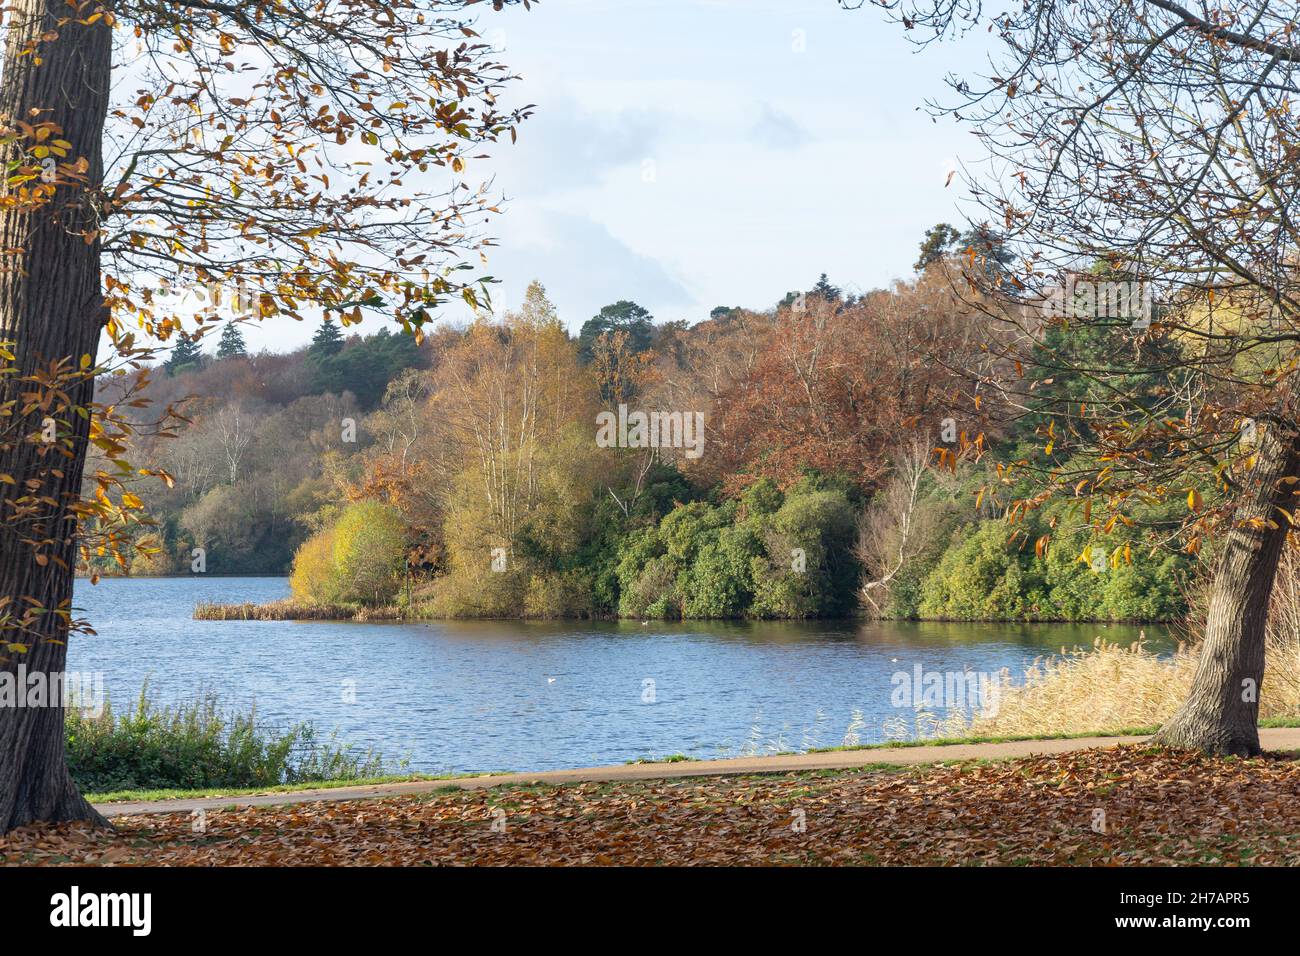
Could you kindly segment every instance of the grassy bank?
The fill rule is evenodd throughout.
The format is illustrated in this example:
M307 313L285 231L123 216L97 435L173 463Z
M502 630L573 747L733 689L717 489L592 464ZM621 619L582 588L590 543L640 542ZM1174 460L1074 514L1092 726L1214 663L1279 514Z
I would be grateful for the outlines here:
M352 782L384 776L385 767L380 754L359 754L332 738L323 739L310 722L278 727L261 720L254 709L239 712L224 708L214 694L204 692L192 701L170 706L158 706L146 686L133 706L119 714L107 700L98 716L70 707L66 723L67 760L73 777L82 793L105 794L171 791L200 791L210 788L264 788L291 785L315 785L324 781Z
M260 794L293 793L309 790L325 790L359 786L373 786L398 783L452 779L452 776L442 777L417 774L407 774L325 780L257 787L204 787L195 789L157 788L131 789L84 793L85 798L93 803L149 802L167 800L247 796Z

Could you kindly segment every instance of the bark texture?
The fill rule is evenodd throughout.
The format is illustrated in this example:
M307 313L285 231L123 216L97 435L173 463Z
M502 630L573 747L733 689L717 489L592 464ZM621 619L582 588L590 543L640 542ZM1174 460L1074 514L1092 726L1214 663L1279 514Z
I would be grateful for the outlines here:
M35 208L0 206L0 338L14 343L16 375L0 377L0 403L13 400L26 388L14 380L58 359L95 355L105 318L100 272L100 241L86 236L97 229L99 187L103 178L102 141L108 106L113 31L100 19L92 25L76 21L97 11L94 2L75 7L64 0L8 0L3 75L0 79L0 122L10 129L17 122L58 124L61 138L71 142L69 162L83 156L88 163L86 183L59 183L51 202ZM0 597L9 597L8 609L23 608L30 597L46 608L71 608L77 525L68 508L80 491L89 424L80 415L58 414L60 435L69 434L73 456L55 460L34 441L12 441L0 458L0 471L12 475L17 484L0 484ZM82 819L104 822L79 794L66 768L62 700L50 706L0 706L0 833L31 822ZM68 619L58 614L43 614L35 635L0 634L0 671L61 674L65 666ZM92 399L92 383L84 380L69 397L72 404L84 406ZM18 160L29 143L2 148L0 159ZM34 413L18 430L39 433L42 417ZM8 642L34 638L25 654L5 649ZM32 540L43 540L44 563L38 563ZM32 497L49 495L51 502L40 504Z
M1265 628L1270 596L1290 525L1282 512L1293 513L1299 500L1293 493L1300 485L1284 479L1297 477L1300 466L1300 449L1294 428L1274 424L1258 429L1262 434L1243 500L1236 510L1215 570L1201 655L1188 699L1158 733L1155 741L1169 746L1199 750L1218 755L1254 756L1261 752L1258 731L1258 702L1263 683L1265 664Z

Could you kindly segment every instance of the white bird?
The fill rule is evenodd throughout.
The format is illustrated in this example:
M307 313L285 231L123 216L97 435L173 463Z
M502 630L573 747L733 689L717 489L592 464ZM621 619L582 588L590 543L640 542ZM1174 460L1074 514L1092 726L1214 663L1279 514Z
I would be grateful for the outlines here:
M548 677L547 680L548 684L552 684L555 682L556 678L552 677Z

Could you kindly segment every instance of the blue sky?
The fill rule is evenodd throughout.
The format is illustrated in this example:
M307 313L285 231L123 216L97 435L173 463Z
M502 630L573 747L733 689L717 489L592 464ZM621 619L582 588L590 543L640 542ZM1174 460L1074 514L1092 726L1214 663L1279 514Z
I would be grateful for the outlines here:
M943 186L954 163L978 159L975 137L948 118L934 122L921 108L927 97L944 96L944 72L979 67L977 40L916 53L900 29L876 10L843 11L834 0L544 0L530 12L517 8L481 16L480 30L502 49L501 57L523 76L512 96L538 106L514 146L502 145L467 171L470 179L492 179L508 201L490 230L498 242L486 270L503 281L493 294L497 309L514 307L531 279L543 281L562 318L574 331L604 304L627 297L649 308L658 320L699 320L716 304L766 308L791 289L808 288L824 270L835 283L856 292L909 276L923 230L939 221L960 222L961 177ZM308 341L315 326L280 320L245 330L250 347L282 350Z

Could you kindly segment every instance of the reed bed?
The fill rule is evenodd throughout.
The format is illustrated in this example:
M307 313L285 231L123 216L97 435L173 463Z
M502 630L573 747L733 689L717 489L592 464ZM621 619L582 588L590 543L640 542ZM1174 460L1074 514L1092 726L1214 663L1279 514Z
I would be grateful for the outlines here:
M396 620L403 617L401 609L394 607L371 608L334 604L312 604L299 602L292 599L284 599L263 604L249 603L224 604L220 603L198 603L192 615L195 620L220 621L346 620L351 621L373 621Z
M1034 662L1020 681L1003 671L995 713L975 714L970 720L952 716L936 723L935 732L944 735L1011 736L1102 732L1159 725L1172 715L1189 693L1198 658L1198 648L1182 644L1172 655L1161 657L1142 644L1124 647L1098 639L1090 649L1077 649ZM1260 696L1261 718L1300 718L1300 642L1295 635L1269 629L1265 676Z

